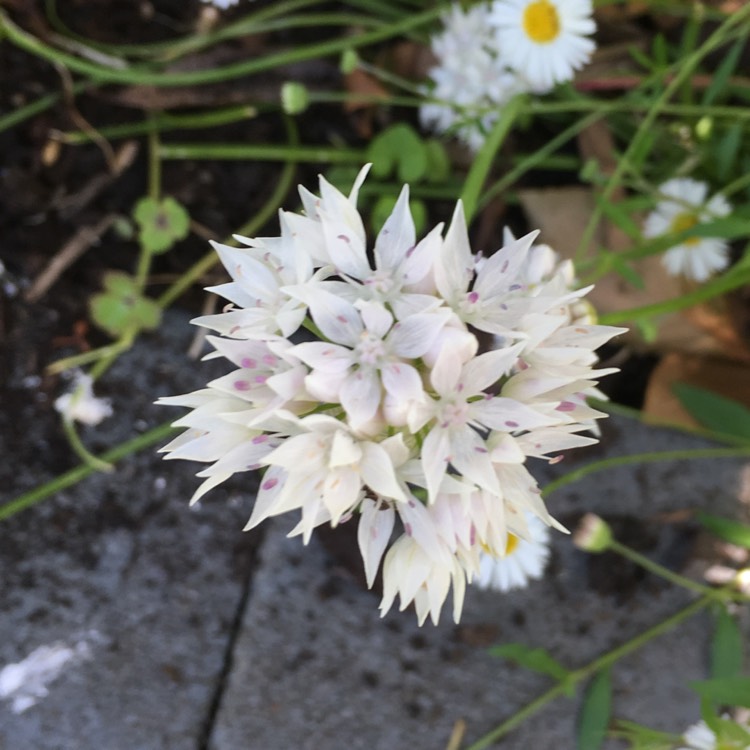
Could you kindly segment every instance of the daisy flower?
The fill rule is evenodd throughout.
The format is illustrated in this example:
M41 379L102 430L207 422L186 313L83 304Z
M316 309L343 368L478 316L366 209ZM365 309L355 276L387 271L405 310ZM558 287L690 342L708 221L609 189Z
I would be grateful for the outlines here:
M706 183L689 178L674 178L661 185L658 190L662 199L646 220L643 233L645 237L652 238L666 234L682 232L700 224L724 217L731 213L732 207L724 197L718 194L707 200L708 187ZM703 237L690 237L671 248L663 255L662 263L672 276L682 275L689 279L699 282L705 281L713 274L726 268L729 263L727 242L723 238Z
M482 589L493 589L503 592L526 587L530 580L541 578L549 558L549 528L537 518L527 513L527 519L529 535L527 540L509 533L505 554L497 557L485 552L481 557L479 574L474 582Z
M548 526L566 531L549 513L525 461L596 441L576 434L604 415L587 407L582 397L607 370L594 370L596 348L622 330L577 322L569 307L588 290L574 290L566 268L530 251L534 234L512 240L481 263L471 247L460 201L444 237L440 224L418 242L405 189L370 249L356 200L368 168L363 169L347 197L321 177L319 197L301 187L303 214L280 213L280 237L239 238L245 247L214 245L232 280L211 289L229 301L223 312L192 321L221 335L207 337L214 350L207 358L224 357L235 367L197 392L159 400L192 410L174 423L186 430L162 449L168 457L207 463L192 501L238 472L263 472L248 529L275 515L299 514L289 536L301 535L306 545L317 526L354 522L368 586L383 566L383 616L398 599L401 610L413 604L420 624L429 617L435 624L452 590L454 620L459 621L466 585L481 574L483 551L516 566L490 577L506 589L541 574L543 562L539 548ZM493 350L481 352L476 330L501 336ZM524 550L537 547L536 558Z
M112 415L113 411L110 400L96 397L93 392L93 379L88 375L78 371L74 376L71 390L57 398L54 404L55 409L66 419L70 421L77 421L83 424L94 426L99 424L102 420Z
M495 29L497 50L503 62L526 80L531 90L537 93L545 93L558 83L572 80L575 71L588 62L595 48L594 42L587 37L595 32L591 0L494 0L489 20Z
M750 733L747 726L733 721L725 715L720 722L719 736L702 720L691 726L684 732L681 738L685 744L680 746L675 750L717 750L721 749L732 750L750 750Z

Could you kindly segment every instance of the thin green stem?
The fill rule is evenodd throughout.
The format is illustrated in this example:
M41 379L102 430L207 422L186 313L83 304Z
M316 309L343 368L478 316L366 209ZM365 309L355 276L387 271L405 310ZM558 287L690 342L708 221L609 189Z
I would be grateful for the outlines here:
M81 459L84 465L88 466L93 470L108 473L114 470L113 465L95 456L85 447L78 434L73 420L64 417L62 421L65 434L74 453Z
M0 506L0 522L62 490L75 484L93 473L95 469L89 465L83 464L43 484L5 504ZM136 453L166 438L175 432L177 428L171 427L171 422L167 422L115 447L101 455L100 459L110 464L114 463L131 454Z
M490 132L485 142L474 160L467 176L461 196L467 223L471 222L478 207L479 197L483 190L488 175L498 152L509 133L522 109L524 98L516 95L503 109L500 116Z
M604 325L617 325L641 319L674 312L681 310L711 299L717 296L750 283L750 269L744 268L733 273L729 273L703 285L696 289L677 298L635 308L603 314L599 318L598 322Z
M45 44L13 23L5 12L0 11L0 31L4 31L10 42L33 55L64 66L75 72L89 77L99 82L136 84L159 86L188 86L215 83L259 73L284 65L340 53L346 49L365 46L386 40L428 23L437 18L445 7L442 3L426 11L412 15L393 23L360 35L342 37L302 46L221 67L189 71L155 71L145 67L108 68L57 50Z
M506 735L521 723L553 700L568 692L571 685L575 686L600 671L609 667L625 656L637 650L653 639L662 635L701 611L717 599L714 591L711 595L700 598L678 612L618 647L595 659L583 667L569 673L566 679L536 698L513 715L469 746L464 750L483 750Z
M619 554L637 565L677 586L682 587L707 597L712 597L722 600L721 589L713 589L676 573L650 559L627 546L613 539L610 543L608 550Z
M151 199L155 201L159 201L161 190L161 166L160 143L160 136L159 131L152 120L148 135L148 194Z
M364 150L319 147L313 146L262 145L226 144L172 144L162 144L159 148L159 156L163 159L186 160L223 160L290 161L308 163L329 163L362 164L366 157Z
M109 140L113 140L149 134L154 127L161 133L179 130L198 129L209 129L256 117L259 111L255 106L240 105L213 110L202 113L183 115L177 115L166 113L155 114L149 119L131 123L100 127L97 131L98 135ZM86 131L72 131L59 134L60 140L66 144L77 145L91 142L93 138L91 133Z
M567 473L547 484L542 493L545 497L565 486L579 481L592 474L622 466L651 463L666 461L708 459L713 458L729 458L744 457L750 455L750 444L744 447L730 448L718 448L688 449L635 454L612 457L591 463Z
M482 196L479 200L479 208L483 207L494 197L510 187L527 172L542 163L554 154L554 152L587 127L602 118L605 115L599 112L594 112L576 122L557 135L515 167L507 172L503 177L483 192Z
M56 104L63 98L63 94L59 93L51 93L43 96L38 99L7 114L0 117L0 133L13 127L38 114L45 111ZM78 82L72 86L71 93L75 95L82 92L91 87L91 84L87 82Z
M79 354L57 360L46 367L47 374L56 374L75 367L81 367L109 357L115 357L129 349L133 341L132 331L115 342L111 344ZM92 375L96 381L97 376Z

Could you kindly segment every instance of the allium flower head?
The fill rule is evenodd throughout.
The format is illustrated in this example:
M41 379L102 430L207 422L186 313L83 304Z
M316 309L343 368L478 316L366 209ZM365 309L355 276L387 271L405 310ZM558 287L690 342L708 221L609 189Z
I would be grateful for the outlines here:
M549 513L524 460L596 441L579 433L604 414L587 407L583 396L606 370L594 371L595 349L621 329L582 324L572 316L571 307L587 290L571 290L570 275L555 264L541 273L529 259L533 234L509 242L483 262L472 252L460 202L445 236L440 225L418 241L405 189L369 251L363 221L356 208L357 194L368 170L364 168L348 197L320 177L320 197L300 188L304 214L280 212L281 236L241 240L246 247L215 246L233 281L213 288L231 302L222 313L193 321L222 335L207 337L214 350L208 357L225 357L235 368L195 393L161 399L161 403L188 407L191 411L175 423L187 430L162 449L168 456L206 462L194 500L237 472L261 470L260 487L247 529L276 514L299 513L299 523L290 531L307 543L317 525L357 523L359 545L369 586L383 561L383 615L398 597L401 609L414 602L420 624L429 616L436 623L445 600L452 589L454 620L460 617L466 584L480 574L482 553L502 557L516 538L532 544L539 525L564 530ZM477 330L497 335L495 348L481 350ZM536 574L532 563L522 564L527 576Z
M651 238L687 230L697 225L727 216L733 210L727 200L720 193L707 200L708 184L689 178L674 178L659 186L659 192L662 198L652 213L647 217L644 227L644 236ZM699 282L706 281L711 275L726 268L729 263L727 242L723 238L703 237L690 237L666 251L661 260L669 273L674 276L682 275L689 279Z
M595 32L591 0L494 0L489 22L495 27L497 51L502 61L527 81L531 90L540 93L548 92L555 84L571 80L575 72L588 62L595 48L595 44L588 36Z

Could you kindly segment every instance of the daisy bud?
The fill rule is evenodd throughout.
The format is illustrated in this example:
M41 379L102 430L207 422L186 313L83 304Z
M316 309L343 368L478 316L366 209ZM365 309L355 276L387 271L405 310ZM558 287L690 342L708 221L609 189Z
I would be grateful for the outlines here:
M587 513L583 517L573 536L573 542L578 548L591 553L601 553L605 551L609 548L613 538L612 532L609 526L603 519L596 515L591 513Z

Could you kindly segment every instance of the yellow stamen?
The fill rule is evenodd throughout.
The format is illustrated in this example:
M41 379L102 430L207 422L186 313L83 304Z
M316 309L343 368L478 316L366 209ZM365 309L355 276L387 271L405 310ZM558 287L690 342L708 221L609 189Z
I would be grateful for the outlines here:
M515 550L519 542L519 538L513 534L509 533L507 538L506 549L504 555L506 557L512 554Z
M544 44L554 41L560 33L560 22L558 12L554 4L548 0L536 0L527 5L524 10L522 23L524 30L531 40L537 43Z
M695 215L688 212L684 212L675 216L670 226L671 233L678 233L690 229L698 224L698 219ZM695 237L692 237L682 240L682 243L686 245L694 245L698 243L701 238Z

